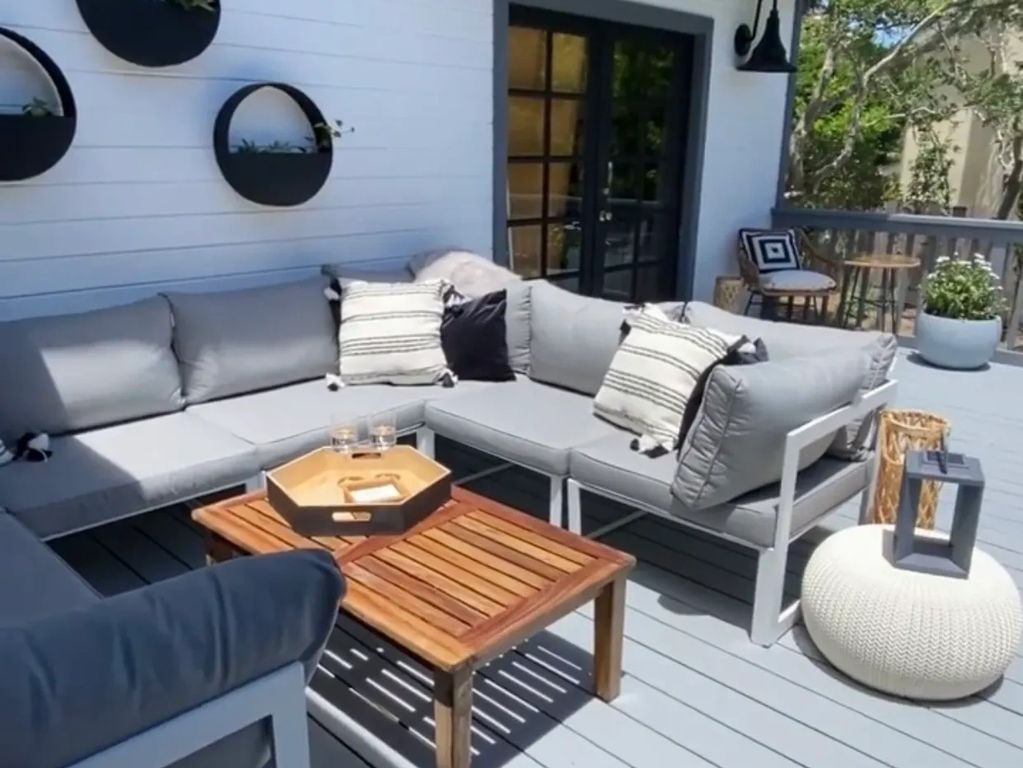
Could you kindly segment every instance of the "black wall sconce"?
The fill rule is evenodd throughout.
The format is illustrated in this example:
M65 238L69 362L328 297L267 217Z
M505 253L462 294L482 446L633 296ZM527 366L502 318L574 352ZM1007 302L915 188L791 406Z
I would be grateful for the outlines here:
M756 14L753 29L744 24L737 29L735 37L735 49L738 56L742 58L750 57L737 68L742 71L776 73L793 73L798 70L789 60L787 51L781 38L778 0L773 0L773 7L768 17L763 36L751 55L750 50L758 32L762 9L763 0L757 0Z

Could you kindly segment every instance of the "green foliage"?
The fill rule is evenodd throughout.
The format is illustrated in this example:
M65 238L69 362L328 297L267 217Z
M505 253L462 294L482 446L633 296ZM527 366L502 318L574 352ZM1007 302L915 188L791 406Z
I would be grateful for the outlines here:
M336 119L331 123L326 121L318 123L313 126L314 136L306 138L313 144L317 151L327 151L332 148L334 140L339 139L346 133L354 133L355 127L344 128L344 120Z
M22 107L22 113L27 116L36 118L54 116L55 114L51 106L46 100L38 98L34 98L31 102Z
M209 12L215 12L216 8L216 0L166 0L169 2L180 7L186 11L201 10Z
M332 123L322 122L313 126L314 136L305 137L310 146L300 145L278 140L265 144L246 139L241 140L233 149L238 153L274 153L279 154L321 152L330 150L333 141L340 138L345 134L355 132L355 127L345 128L343 120L336 120Z
M938 214L948 214L951 206L951 191L949 176L952 164L951 153L954 149L930 132L917 135L919 151L911 166L911 180L905 192L905 201L915 213Z
M1006 311L1007 307L999 282L990 265L983 257L978 256L971 260L952 260L947 257L939 257L935 270L928 278L925 290L925 313L953 319L978 320L987 320L999 317Z
M283 141L276 141L266 144L262 144L249 140L243 139L235 148L235 152L239 153L254 154L262 153L267 154L307 153L308 149L304 147Z

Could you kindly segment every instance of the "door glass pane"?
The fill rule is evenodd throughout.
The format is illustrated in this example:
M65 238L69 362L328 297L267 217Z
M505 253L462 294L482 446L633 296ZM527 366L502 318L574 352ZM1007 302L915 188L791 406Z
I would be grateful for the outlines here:
M631 162L618 162L612 161L609 165L610 182L609 187L609 196L611 203L637 201L639 182L636 165Z
M641 151L648 157L656 158L660 156L665 146L664 135L666 128L666 106L663 102L657 105L647 105L643 111L642 140Z
M508 212L509 219L542 218L543 163L508 163L508 193L509 197Z
M575 162L555 162L549 164L548 216L552 218L571 217L580 217L582 210L582 164Z
M542 98L524 97L509 97L509 105L508 142L510 155L519 156L540 156L544 154L544 112L545 102Z
M612 107L612 119L610 141L610 153L614 156L627 156L639 154L640 150L640 126L638 116L632 104L622 100L616 100Z
M604 273L603 297L619 301L630 301L632 296L632 277L633 273L631 269L626 269L613 272Z
M603 232L604 262L605 267L611 267L631 263L634 259L634 226L631 212L624 212L619 208L612 207L610 211L612 220L605 224Z
M670 297L673 291L671 287L661 283L661 269L659 265L640 267L637 271L637 285L634 300L639 302L663 300Z
M511 269L518 274L526 278L539 276L541 272L542 227L539 225L509 226L508 235L509 240L508 247Z
M546 85L546 53L547 31L521 27L510 27L509 32L508 63L509 71L509 87L542 91Z
M554 33L552 44L552 90L570 93L583 93L586 89L586 83L588 63L587 48L587 41L585 37L562 33Z
M566 290L577 293L580 291L580 278L578 274L567 274L565 275L554 275L549 278L550 282Z
M583 101L575 99L555 99L551 99L551 122L550 155L579 155L583 153L584 117L585 111Z
M662 259L669 251L668 246L668 238L672 236L668 231L668 218L664 215L646 215L639 221L639 249L638 260L646 262Z
M581 264L582 230L580 221L573 221L562 224L548 224L547 272L552 273L578 270Z
M648 163L644 167L642 187L642 201L650 203L663 203L667 195L667 190L662 189L661 180L661 166L657 163Z

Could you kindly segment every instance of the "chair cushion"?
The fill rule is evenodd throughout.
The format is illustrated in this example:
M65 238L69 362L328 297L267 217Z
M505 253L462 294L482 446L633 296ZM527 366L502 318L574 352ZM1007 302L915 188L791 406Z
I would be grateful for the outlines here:
M549 475L562 476L568 474L568 449L619 431L592 414L592 400L588 397L522 378L514 382L488 384L483 391L464 393L429 401L425 408L426 425L443 436L514 463Z
M24 625L39 619L87 605L99 599L96 593L78 574L13 516L0 512L0 629ZM0 469L0 483L4 477ZM28 583L32 589L25 589Z
M620 342L625 304L577 295L546 282L536 281L532 286L530 312L530 378L594 396L599 390Z
M866 354L858 350L838 350L813 356L745 366L719 366L710 375L699 412L682 446L679 467L671 492L684 506L695 509L714 507L781 479L785 437L788 432L851 402L859 390L868 361ZM835 434L828 434L803 449L799 463L800 470L815 462L824 455Z
M436 280L418 284L393 284L354 282L343 289L340 311L340 377L345 384L357 385L376 384L418 385L438 383L450 375L441 341L441 328L444 311L444 299L449 287L443 280Z
M231 434L255 448L260 466L265 469L279 465L309 451L327 444L329 428L333 420L355 420L388 411L394 411L399 434L423 425L423 402L426 394L453 391L430 387L398 387L386 385L369 385L343 388L332 392L322 379L190 407L189 414ZM457 389L467 388L472 382L459 382Z
M181 380L171 346L172 321L169 306L163 298L155 297L132 304L82 313L0 323L0 439L6 439L9 446L28 431L42 431L55 435L182 409Z
M702 529L729 535L757 547L772 546L780 491L778 483L747 493L734 500L711 508L696 510L686 506L673 497L670 489L677 469L677 460L672 453L654 459L629 449L630 436L624 432L571 450L570 475L585 486L617 496L624 501L632 500L662 514L684 520ZM800 472L797 479L796 502L793 514L792 533L796 534L866 487L869 477L870 462L849 462L825 457Z
M792 230L766 230L744 229L739 231L739 236L746 253L762 275L776 271L800 269L799 250L795 234Z
M507 298L506 291L501 290L476 299L467 299L451 303L445 308L441 332L443 350L449 366L460 380L508 381L515 379L508 358L506 319Z
M464 296L475 298L504 289L521 281L520 277L506 268L496 264L490 259L470 251L454 249L443 249L419 254L410 259L409 268L415 276L416 282L443 279L455 287Z
M761 279L760 284L764 289L779 291L789 290L796 291L828 291L836 289L836 283L831 277L811 270L794 269L774 272L764 275Z
M727 357L731 341L711 330L672 321L657 307L650 305L638 311L627 311L625 323L629 326L628 334L619 347L594 401L594 410L597 415L642 437L639 449L645 451L658 446L669 452L676 447L689 400L710 368Z
M506 288L507 302L505 316L507 345L510 365L515 373L528 374L530 362L530 342L531 334L530 325L531 299L533 282L521 281Z
M192 404L322 376L336 369L337 355L335 323L324 290L328 280L319 277L309 280L237 291L210 293L174 293L166 295L174 312L174 348L179 361L186 400Z
M839 348L864 350L871 360L864 374L861 391L866 392L879 386L886 381L894 363L898 347L897 339L893 335L879 332L853 331L834 328L769 321L735 315L701 302L689 302L685 309L685 317L689 322L728 333L763 339L772 360L811 355ZM864 458L872 441L877 419L874 415L859 420L839 431L827 453L839 458L858 459Z
M0 506L9 510L42 538L57 536L243 482L260 470L253 447L234 436L187 413L175 413L57 438L52 441L53 457L46 463L19 462L0 468Z

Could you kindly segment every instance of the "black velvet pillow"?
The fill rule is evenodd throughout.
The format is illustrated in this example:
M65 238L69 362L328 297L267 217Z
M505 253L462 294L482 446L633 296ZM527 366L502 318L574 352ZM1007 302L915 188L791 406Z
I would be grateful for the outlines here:
M450 368L459 378L468 380L505 381L514 380L514 373L509 365L505 315L507 303L506 291L502 290L460 303L450 304L445 308L442 326L442 346Z

